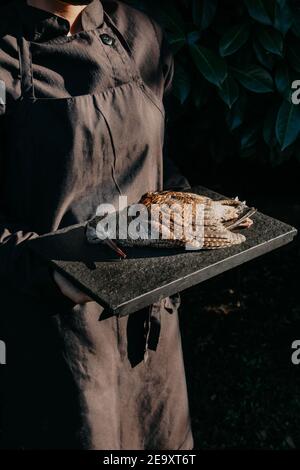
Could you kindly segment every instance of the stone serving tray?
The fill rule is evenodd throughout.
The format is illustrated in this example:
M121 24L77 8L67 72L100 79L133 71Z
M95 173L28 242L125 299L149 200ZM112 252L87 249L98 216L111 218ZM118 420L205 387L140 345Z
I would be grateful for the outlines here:
M123 316L134 312L158 300L181 291L291 242L298 232L295 228L263 214L258 212L253 217L254 225L245 232L247 238L246 242L240 245L213 251L188 251L169 249L141 248L125 248L127 259L121 260L108 248L102 244L92 245L88 244L85 237L85 224L72 226L53 233L41 236L28 242L28 246L37 254L50 263L90 296L107 309L107 313ZM215 199L220 199L224 197L201 186L192 188L192 192L206 195Z

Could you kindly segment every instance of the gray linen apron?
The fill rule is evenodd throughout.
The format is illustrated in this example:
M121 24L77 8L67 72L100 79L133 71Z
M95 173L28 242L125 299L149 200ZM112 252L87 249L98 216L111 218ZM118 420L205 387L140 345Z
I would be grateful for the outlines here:
M154 449L191 449L193 444L190 426L185 376L178 319L179 296L173 296L124 318L102 318L103 308L94 302L66 307L63 301L56 311L41 300L33 299L25 292L17 295L12 285L2 286L2 329L9 345L8 364L2 389L3 407L2 446L17 448ZM6 171L16 173L16 185L4 187L7 213L12 214L19 225L39 234L84 221L93 216L99 203L115 203L120 195L127 195L129 204L137 201L147 191L163 189L162 149L164 138L164 109L161 101L143 81L127 48L107 15L106 21L100 32L120 38L119 53L128 77L126 82L100 93L60 98L36 98L31 54L37 56L42 45L27 41L21 33L18 41L21 70L22 97L7 117L6 134L8 143ZM16 190L23 196L18 200L12 195ZM42 195L37 202L36 194Z

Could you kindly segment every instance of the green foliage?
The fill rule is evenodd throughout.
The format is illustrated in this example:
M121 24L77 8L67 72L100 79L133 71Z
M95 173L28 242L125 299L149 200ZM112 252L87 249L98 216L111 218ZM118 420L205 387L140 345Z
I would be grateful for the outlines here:
M223 59L219 58L216 54L209 49L204 47L192 44L190 46L190 53L193 61L195 65L201 74L205 77L207 81L220 87L227 77L228 75L226 63Z
M277 165L298 154L300 146L300 107L291 103L292 82L300 78L300 2L292 0L162 0L155 2L148 0L132 0L128 2L149 13L164 26L175 57L175 73L173 93L178 101L177 115L171 116L176 119L193 116L198 145L210 150L210 156L221 160L234 153L246 158L257 156ZM216 138L220 144L215 143Z
M276 136L282 150L283 150L293 143L299 135L300 112L300 108L285 100L281 105L277 116L276 125Z

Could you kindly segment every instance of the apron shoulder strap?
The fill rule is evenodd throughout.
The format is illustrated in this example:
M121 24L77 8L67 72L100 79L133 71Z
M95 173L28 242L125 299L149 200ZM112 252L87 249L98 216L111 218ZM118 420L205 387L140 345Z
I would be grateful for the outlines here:
M21 99L26 98L34 98L33 80L32 71L32 60L31 56L30 45L28 41L21 35L17 38L19 58L21 81Z
M116 35L127 54L123 55L123 60L125 60L129 68L128 70L130 73L132 78L137 82L141 83L142 79L139 71L135 62L131 48L127 40L123 34L118 28L116 24L104 10L104 17L106 25Z

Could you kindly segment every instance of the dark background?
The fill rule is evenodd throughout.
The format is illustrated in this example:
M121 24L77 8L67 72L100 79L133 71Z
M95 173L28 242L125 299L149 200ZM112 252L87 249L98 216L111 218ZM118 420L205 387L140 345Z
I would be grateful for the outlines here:
M200 183L216 189L224 189L227 194L238 192L251 197L259 192L261 194L281 196L293 195L299 202L298 179L300 164L300 107L291 104L291 83L300 78L300 2L295 0L163 0L156 2L145 0L133 0L128 2L148 12L164 26L175 57L175 73L172 104L169 113L171 140L170 146L171 154L194 185Z
M299 177L300 161L300 106L291 105L291 82L300 78L300 2L285 0L180 0L140 1L132 2L152 15L164 26L175 55L176 70L169 116L170 152L192 184L201 184L230 196L237 196L267 213L299 228L300 222ZM242 448L287 449L300 448L300 367L291 363L291 343L300 337L299 281L300 277L300 246L298 238L291 245L182 293L181 323L196 449Z

